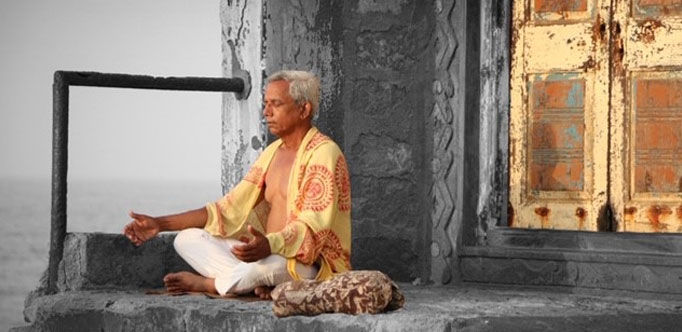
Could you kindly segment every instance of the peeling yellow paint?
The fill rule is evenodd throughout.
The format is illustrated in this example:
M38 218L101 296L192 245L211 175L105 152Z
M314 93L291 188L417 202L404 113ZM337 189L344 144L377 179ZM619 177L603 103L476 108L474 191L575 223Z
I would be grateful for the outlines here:
M680 232L682 221L682 189L679 184L682 176L682 102L678 96L682 87L682 19L676 11L665 10L666 1L651 1L645 5L640 1L634 4L629 1L619 1L613 19L622 27L623 35L618 41L622 54L616 60L615 77L612 87L613 105L611 121L612 137L611 198L614 204L614 216L619 222L619 231L640 232Z
M668 8L665 1L636 2L625 0L526 0L516 2L513 11L510 137L510 207L513 212L513 227L528 228L597 230L602 207L610 205L617 231L646 232L682 232L682 92L682 11Z
M510 139L510 203L514 213L513 227L526 228L597 230L597 219L600 207L606 203L606 195L600 194L606 190L608 138L608 42L610 31L602 28L601 17L608 17L610 8L601 1L537 1L515 2L512 53ZM572 10L550 13L547 8L567 8Z

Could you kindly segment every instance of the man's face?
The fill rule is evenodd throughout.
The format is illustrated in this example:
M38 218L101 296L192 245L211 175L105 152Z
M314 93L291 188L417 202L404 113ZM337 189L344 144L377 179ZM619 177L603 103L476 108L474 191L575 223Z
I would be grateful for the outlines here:
M293 99L289 93L289 83L285 81L274 81L267 85L264 98L264 108L263 113L270 131L274 135L281 137L290 133L305 121L302 117L304 110L304 104L299 104Z

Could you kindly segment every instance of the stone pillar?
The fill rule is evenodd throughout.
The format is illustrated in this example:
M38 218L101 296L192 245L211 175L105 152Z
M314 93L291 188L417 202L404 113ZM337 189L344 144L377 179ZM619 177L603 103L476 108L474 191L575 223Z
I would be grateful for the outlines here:
M265 145L265 131L261 121L263 71L261 66L263 53L262 32L262 12L263 4L261 0L240 1L236 0L220 0L220 12L222 27L223 73L224 77L239 77L245 80L248 88L242 95L236 96L232 93L225 93L223 97L222 179L223 191L227 191L242 179Z
M245 170L246 161L263 143L263 129L258 125L256 108L261 104L263 77L282 69L310 70L320 76L322 88L320 111L314 121L318 127L337 142L346 155L351 172L353 207L353 247L352 262L355 269L377 269L385 272L398 281L426 280L430 278L431 232L432 177L431 170L434 135L432 125L434 98L432 90L435 73L434 33L436 29L434 3L415 0L332 0L326 1L306 0L262 1L255 2L223 1L223 20L226 76L231 76L235 69L247 70L251 73L253 92L246 100L225 100L225 157L224 184L229 185L239 179Z
M429 247L431 235L429 213L430 157L433 138L428 117L432 110L434 101L431 91L434 75L434 48L435 12L432 1L404 0L359 0L344 2L343 19L343 89L340 107L346 112L344 124L345 146L352 179L354 241L353 254L354 267L360 269L380 269L396 280L405 281L428 280L430 272L430 258Z
M465 31L464 26L466 5L464 1L448 0L438 1L434 4L436 8L435 63L436 67L432 91L435 97L435 102L427 124L432 127L433 135L431 168L432 172L429 195L431 199L431 241L430 245L431 265L431 279L436 282L445 284L458 277L452 271L456 267L457 245L461 227L462 203L462 171L463 131L464 88L463 75L464 69Z

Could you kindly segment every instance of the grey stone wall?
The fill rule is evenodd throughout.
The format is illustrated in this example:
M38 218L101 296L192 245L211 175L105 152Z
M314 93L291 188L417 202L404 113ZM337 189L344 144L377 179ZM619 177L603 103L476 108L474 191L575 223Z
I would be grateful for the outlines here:
M433 139L427 131L427 117L433 105L431 90L434 73L434 49L433 36L435 25L433 3L413 0L383 0L329 1L291 0L266 2L264 8L264 58L266 75L283 68L312 70L322 78L323 97L317 123L318 127L337 141L346 154L351 172L353 207L353 264L355 269L380 269L399 281L429 278L430 211L428 193L430 185L430 150L426 149Z
M344 97L342 103L347 115L344 125L346 135L345 146L349 161L353 190L354 218L354 264L357 269L379 268L400 281L427 277L428 257L426 238L430 238L427 200L428 152L425 148L431 140L426 134L425 120L433 102L430 89L434 75L433 47L434 11L429 1L376 1L362 0L348 3L349 9L344 26Z

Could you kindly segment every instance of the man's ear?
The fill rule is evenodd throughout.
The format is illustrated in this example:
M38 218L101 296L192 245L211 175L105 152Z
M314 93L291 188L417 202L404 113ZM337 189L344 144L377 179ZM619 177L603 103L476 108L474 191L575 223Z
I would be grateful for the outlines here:
M310 102L306 102L302 105L303 107L303 109L301 113L301 119L303 119L311 117L312 113L312 105Z

